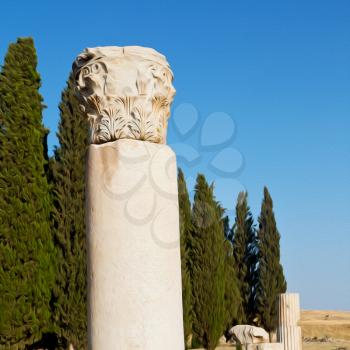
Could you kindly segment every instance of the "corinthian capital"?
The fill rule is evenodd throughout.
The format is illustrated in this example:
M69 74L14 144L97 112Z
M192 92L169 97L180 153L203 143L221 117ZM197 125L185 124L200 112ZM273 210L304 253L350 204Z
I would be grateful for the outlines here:
M125 138L148 141L158 143L166 143L167 123L170 113L170 106L176 91L172 85L173 75L165 57L153 49L149 48L131 46L129 47L101 47L85 49L76 59L73 65L73 73L75 78L76 86L82 109L85 113L90 123L91 143L98 144Z

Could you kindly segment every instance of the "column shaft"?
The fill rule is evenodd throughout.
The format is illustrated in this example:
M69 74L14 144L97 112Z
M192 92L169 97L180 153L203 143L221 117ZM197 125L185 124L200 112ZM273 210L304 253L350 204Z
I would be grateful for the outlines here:
M295 293L285 293L279 295L278 308L278 312L279 324L277 334L278 341L284 344L284 350L302 350L301 329L298 324L300 319L300 309L299 294Z
M180 350L184 348L182 313L180 250L179 245L179 225L177 191L177 173L175 155L168 146L142 141L122 139L114 142L89 146L86 170L86 213L88 252L88 274L89 350Z

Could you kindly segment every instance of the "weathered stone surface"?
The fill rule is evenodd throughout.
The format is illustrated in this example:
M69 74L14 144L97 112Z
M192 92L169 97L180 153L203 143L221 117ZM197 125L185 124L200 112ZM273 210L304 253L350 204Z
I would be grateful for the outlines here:
M243 345L248 344L254 344L269 341L269 336L267 332L262 328L249 325L236 325L229 330L229 334L231 335L232 339Z
M295 293L284 293L279 295L278 308L279 306L278 320L277 337L279 342L283 343L285 350L302 350L302 344L301 329L298 325L300 318L300 309L299 294Z
M245 350L284 350L283 344L281 343L261 343L259 344L248 344L245 346Z
M297 326L279 326L278 329L278 340L284 344L285 350L301 350L302 348L302 344L301 327Z
M278 313L279 325L288 326L297 326L300 319L300 308L299 293L284 293L279 295L279 303L278 301L279 308Z
M86 189L86 212L88 255L88 301L89 311L88 318L89 350L114 350L118 349L147 350L184 350L184 341L182 316L181 277L177 181L177 172L175 154L168 146L149 142L125 139L98 145L90 145L87 158L86 173L87 182Z
M257 350L284 350L284 347L282 343L262 343L257 345Z
M104 47L88 48L78 56L73 65L73 73L75 78L78 95L81 101L81 107L90 122L91 143L99 144L124 138L142 140L158 143L166 143L167 124L170 113L170 106L173 100L175 90L172 84L173 76L165 57L153 49L135 46L119 47Z

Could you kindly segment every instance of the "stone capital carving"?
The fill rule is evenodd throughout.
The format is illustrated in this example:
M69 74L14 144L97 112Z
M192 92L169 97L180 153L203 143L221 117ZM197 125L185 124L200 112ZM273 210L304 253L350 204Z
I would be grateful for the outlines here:
M82 108L90 123L90 133L91 143L99 144L124 138L141 140L165 144L166 142L167 124L170 113L170 107L176 92L172 84L173 75L165 57L153 49L135 46L117 47L107 47L88 48L78 56L73 64L73 71L79 100Z

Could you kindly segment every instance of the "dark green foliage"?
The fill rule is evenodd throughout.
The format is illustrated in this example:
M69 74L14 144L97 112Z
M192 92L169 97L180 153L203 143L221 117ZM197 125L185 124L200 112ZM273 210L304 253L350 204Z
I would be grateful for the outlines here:
M239 309L241 302L240 293L238 287L238 282L234 265L232 243L231 239L232 235L231 231L229 227L229 217L224 215L226 210L222 208L219 203L217 206L222 223L223 229L223 252L224 256L225 282L224 294L225 306L225 321L224 326L225 335L228 335L228 332L235 322L237 318Z
M280 263L280 235L277 229L276 223L273 210L273 203L271 197L267 188L265 186L264 191L264 198L262 204L260 216L258 220L259 224L258 235L258 265L256 291L256 312L259 326L260 325L270 332L275 330L277 326L277 294L286 292L286 282L283 273L283 269Z
M191 228L191 205L184 175L180 167L178 170L178 191L179 205L180 227L180 236L181 258L182 280L183 313L185 344L192 332L191 290L190 271L189 273L190 263L189 259L190 257L189 251L190 247L190 241L189 243Z
M246 192L241 192L238 196L236 207L236 212L235 223L233 229L233 255L234 265L238 280L238 285L242 302L239 311L237 322L243 324L250 324L254 318L254 297L255 271L257 262L256 239L256 235L253 218L248 205Z
M223 219L224 236L226 240L232 242L232 230L230 228L229 221L229 217L227 216L226 215Z
M225 262L225 295L224 293L225 301L225 309L226 315L225 322L225 326L224 330L226 335L231 327L234 325L238 317L239 309L242 303L240 293L238 286L239 285L234 266L234 260L232 252L232 243L228 240L224 240Z
M57 331L64 346L72 343L75 349L86 349L87 343L87 310L86 253L84 217L84 168L86 147L88 142L88 131L86 119L80 111L77 99L74 93L73 80L70 78L65 89L62 94L62 99L59 106L61 117L58 130L58 138L61 146L55 151L55 156L51 164L53 182L54 212L54 225L53 229L58 253L58 266L55 293L54 314L54 321L57 327Z
M193 304L193 329L194 345L201 344L207 349L214 350L220 336L224 333L226 320L225 303L225 257L223 233L222 210L215 200L213 192L213 186L209 186L203 175L199 174L197 178L192 215L193 230L191 240L191 273Z
M29 38L21 38L9 47L0 76L0 348L17 349L24 349L26 345L40 340L44 332L51 330L49 305L54 278L54 259L55 255L50 228L50 216L52 205L45 170L46 165L44 144L47 132L42 123L42 98L39 92L41 81L37 70L37 58L33 40Z

